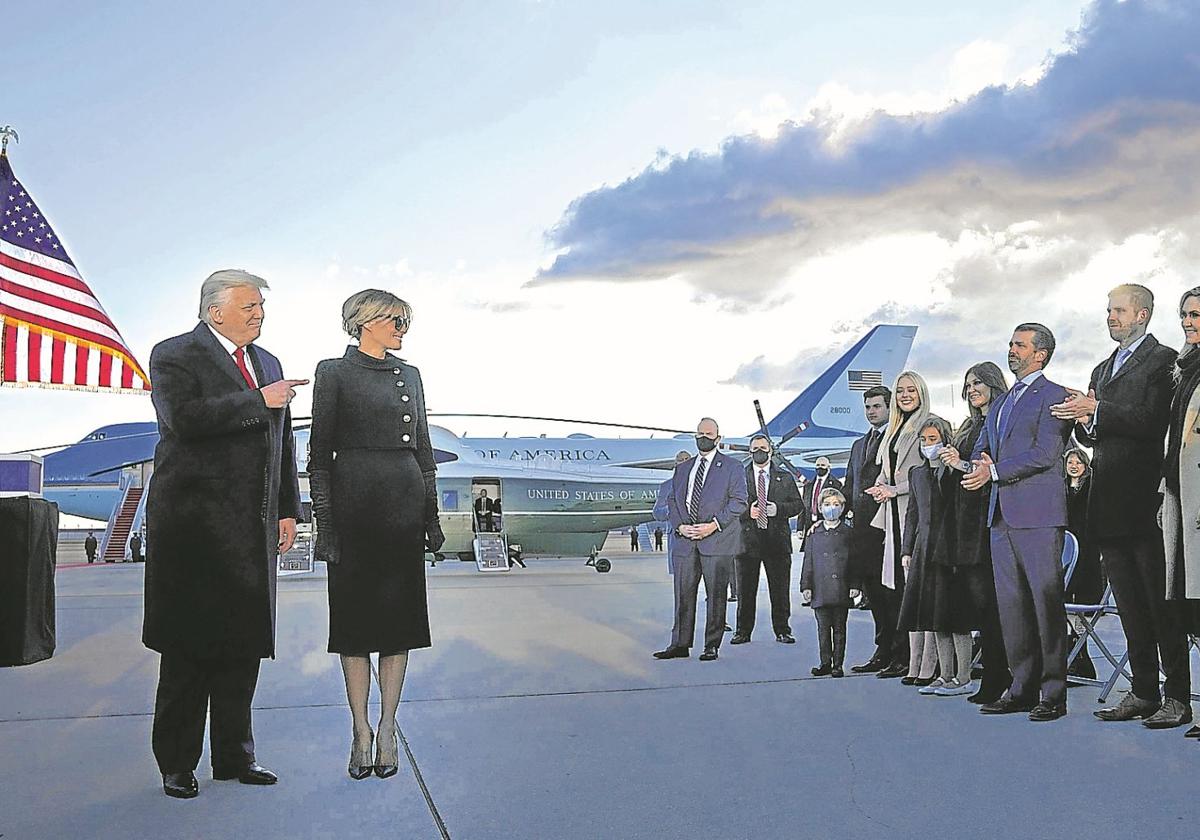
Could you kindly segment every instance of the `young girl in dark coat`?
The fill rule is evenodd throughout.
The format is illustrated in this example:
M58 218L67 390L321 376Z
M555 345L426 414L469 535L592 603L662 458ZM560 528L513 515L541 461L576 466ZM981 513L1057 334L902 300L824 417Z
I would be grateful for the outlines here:
M843 677L847 617L852 601L859 596L859 582L851 580L850 552L851 544L850 526L841 522L846 503L843 494L834 487L822 491L818 502L822 519L807 536L800 584L804 603L813 607L816 618L821 663L810 671L815 676Z
M939 453L952 434L949 424L939 416L930 416L922 425L919 435L923 463L909 469L910 494L902 548L902 560L907 576L899 623L899 629L926 633L924 648L927 655L932 647L936 656L924 656L914 680L910 669L910 683L921 686L924 694L970 693L971 640L969 627L960 627L952 617L956 597L954 576L956 561L955 497L961 477L942 463ZM940 665L941 677L934 677L934 664Z

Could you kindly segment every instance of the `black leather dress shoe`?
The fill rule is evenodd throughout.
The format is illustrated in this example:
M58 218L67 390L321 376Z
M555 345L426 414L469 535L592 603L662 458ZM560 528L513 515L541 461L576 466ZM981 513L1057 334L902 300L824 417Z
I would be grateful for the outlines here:
M699 657L699 661L712 661L718 659L718 651L716 647L706 647L703 653Z
M738 645L747 643L751 640L749 636L737 632L730 641L731 644Z
M224 781L236 779L240 784L255 785L275 785L278 780L276 775L255 762L242 769L234 771L213 769L213 780Z
M659 660L677 658L689 658L690 654L690 649L686 647L678 647L672 646L664 650L653 653L653 657Z
M1054 704L1043 702L1038 703L1029 713L1029 720L1039 722L1051 721L1065 716L1067 712L1066 703Z
M886 667L887 663L874 657L865 663L851 666L850 670L855 673L875 673L880 671Z
M907 674L908 667L906 663L898 663L894 662L876 674L876 678L891 678L902 677Z
M906 686L912 686L916 684L918 678L906 675L900 679L900 684Z
M814 677L827 676L832 673L832 666L827 664L823 664L812 668L811 667L810 672Z
M198 783L193 772L189 772L164 774L162 776L164 794L170 797L184 799L196 798L199 792Z
M835 678L840 678L844 677L844 672L841 666L834 666L831 671L831 676Z
M780 643L789 644L795 644L796 641L793 635L790 633L781 633L776 635L776 641Z
M1195 725L1190 728L1184 733L1184 737L1191 738L1195 738L1200 739L1200 725Z
M924 687L930 685L934 682L935 678L931 676L926 678L917 677L912 684L918 687Z
M980 708L980 713L991 715L1018 713L1025 713L1033 711L1039 704L1035 702L1017 699L1005 694L993 703L983 704Z

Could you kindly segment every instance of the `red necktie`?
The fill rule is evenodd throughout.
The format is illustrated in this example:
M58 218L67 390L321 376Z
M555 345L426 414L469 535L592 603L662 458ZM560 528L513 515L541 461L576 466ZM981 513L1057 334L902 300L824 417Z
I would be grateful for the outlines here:
M253 390L257 389L255 382L246 364L245 357L244 348L238 346L233 355L237 363L239 369L249 387Z
M818 477L815 481L812 498L812 513L815 517L819 513L820 507L820 493L822 488L823 480L822 478Z

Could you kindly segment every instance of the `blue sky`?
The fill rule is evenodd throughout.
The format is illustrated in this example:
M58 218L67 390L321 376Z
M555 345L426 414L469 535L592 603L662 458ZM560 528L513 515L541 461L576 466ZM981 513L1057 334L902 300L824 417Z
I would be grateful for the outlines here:
M704 412L748 427L752 397L781 406L819 363L852 341L872 317L894 317L924 326L913 361L926 361L947 414L962 411L949 397L964 353L1002 352L1015 312L1000 307L992 330L967 329L965 312L994 304L991 287L1009 272L1033 284L1048 274L1065 333L1080 336L1060 379L1078 378L1107 347L1100 312L1106 287L1142 275L1171 300L1190 266L1190 189L1179 189L1168 212L1139 227L1100 206L1095 217L1061 225L1056 195L1079 207L1081 183L1103 184L1115 161L1064 165L1062 192L1036 195L1020 170L991 186L1022 201L965 201L953 178L972 176L972 137L949 138L939 154L960 142L968 158L952 173L932 164L919 183L866 187L853 206L830 206L828 195L779 195L804 218L826 210L843 234L799 242L753 230L738 239L722 215L737 185L698 221L684 210L700 203L683 178L637 246L703 248L704 258L667 265L626 260L632 249L602 228L568 224L577 202L601 202L627 224L648 206L612 200L611 188L627 180L636 194L675 158L728 166L720 151L734 137L769 151L787 140L779 121L819 127L831 145L856 149L877 108L904 120L972 103L987 85L1038 85L1050 56L1078 48L1081 15L1113 19L1136 6L1150 22L1178 11L1179 2L1042 2L666 3L230 3L38 3L4 11L9 82L0 93L0 121L19 128L23 142L9 149L13 168L50 217L80 268L143 362L155 342L193 326L199 282L212 270L237 265L264 275L272 284L263 341L296 376L344 348L336 313L346 295L368 286L389 288L414 303L417 318L404 354L423 369L434 409L583 416L688 427ZM0 450L71 440L106 422L149 418L150 402L139 397L0 390ZM599 249L603 240L614 247L585 272L553 271L556 256ZM546 424L457 422L456 432L555 432ZM1131 27L1130 62L1135 65L1156 30ZM1094 93L1080 87L1059 94L1086 110ZM1176 344L1170 303L1156 327ZM1146 119L1146 129L1188 129L1192 123ZM865 165L888 171L886 147ZM1186 160L1186 147L1149 164ZM929 211L953 205L953 220Z

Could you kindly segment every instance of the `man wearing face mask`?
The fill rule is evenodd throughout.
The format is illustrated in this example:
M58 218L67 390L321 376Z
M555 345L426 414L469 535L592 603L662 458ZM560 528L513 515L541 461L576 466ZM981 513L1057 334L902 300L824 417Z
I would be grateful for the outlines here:
M1171 371L1176 355L1147 332L1153 309L1153 294L1142 285L1126 284L1114 288L1108 295L1107 324L1117 350L1092 371L1088 394L1071 390L1066 400L1050 409L1055 417L1076 422L1075 436L1094 450L1091 485L1087 511L1087 535L1077 535L1097 545L1112 587L1128 646L1133 688L1116 706L1093 712L1104 721L1124 721L1142 718L1148 728L1169 728L1191 722L1189 657L1186 633L1165 598L1166 574L1163 543L1156 520L1160 499L1158 491L1172 392ZM1161 701L1159 689L1159 659L1166 677Z
M741 595L738 603L736 631L730 644L742 644L750 641L756 618L757 596L761 566L765 569L771 607L772 626L778 643L795 644L790 627L791 610L789 589L792 547L789 519L801 511L803 503L792 475L770 463L770 441L765 435L759 434L750 439L751 464L745 469L750 509L741 517L742 551L736 563Z
M734 558L741 549L740 518L748 508L746 478L740 463L717 450L720 439L718 424L711 418L703 418L698 425L696 436L698 456L676 466L668 499L668 520L671 530L678 536L672 549L675 566L674 582L675 626L671 646L653 654L657 659L688 658L695 631L696 600L700 579L704 580L707 605L702 661L715 661L724 632L728 585Z
M836 489L840 491L844 488L842 482L831 474L829 458L820 455L815 461L815 477L805 485L803 499L804 509L808 512L807 525L802 530L807 531L815 524L821 521L820 504L819 500L822 492L826 489Z

